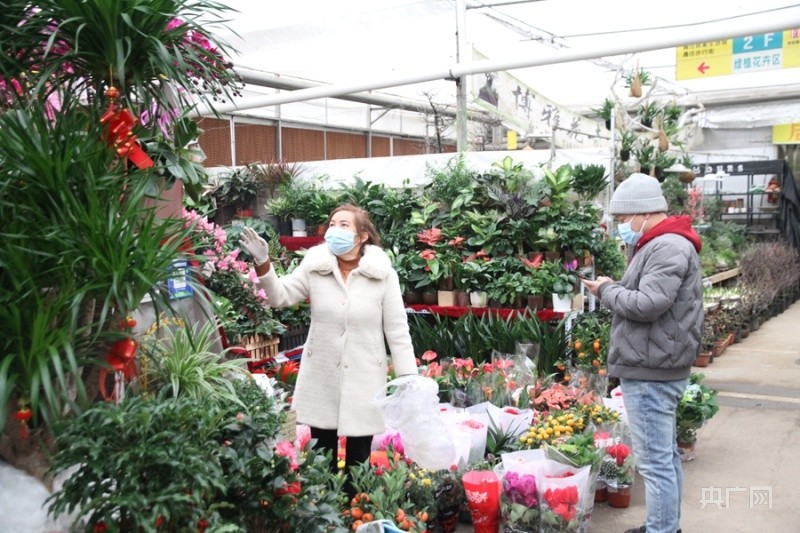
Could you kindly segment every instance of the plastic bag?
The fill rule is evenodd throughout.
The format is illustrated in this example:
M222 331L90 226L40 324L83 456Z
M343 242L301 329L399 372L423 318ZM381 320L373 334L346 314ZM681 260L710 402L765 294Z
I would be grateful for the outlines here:
M449 434L439 409L438 386L434 379L412 375L398 378L388 383L384 389L395 389L389 395L379 394L374 401L382 409L387 425L400 432L407 456L424 469L437 470L448 468L455 457L456 451L453 439Z
M405 533L397 525L390 520L383 519L373 521L360 525L356 530L357 533Z

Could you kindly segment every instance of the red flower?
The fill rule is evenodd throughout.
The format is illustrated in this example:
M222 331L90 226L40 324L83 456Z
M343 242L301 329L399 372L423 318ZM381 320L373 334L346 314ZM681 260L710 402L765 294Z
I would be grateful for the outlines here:
M553 512L560 516L566 522L570 522L575 516L577 512L576 506L579 500L577 486L569 486L562 488L554 488L548 489L544 492L543 496L547 504Z
M104 521L100 521L94 525L93 530L94 533L101 533L106 532L108 528Z
M537 254L532 261L524 257L520 258L523 264L527 267L531 269L538 269L541 265L543 261L543 257L541 254Z
M624 444L618 444L607 447L607 451L608 455L615 459L617 465L622 466L630 453L630 448Z
M296 361L288 361L283 363L280 367L279 374L279 381L285 383L290 383L294 377L298 374L299 368L299 363Z
M285 495L296 495L300 494L301 490L301 485L300 481L294 481L289 483L285 483L282 487L278 489L275 493L276 497L281 497Z
M425 362L430 362L437 358L438 356L436 352L431 350L426 350L422 355L422 360L427 361Z
M209 524L207 520L206 520L202 518L197 522L198 532L199 533L203 533L207 528Z
M156 520L155 523L156 530L162 527L164 523L165 519L164 519L163 515L159 515Z
M417 234L418 241L428 245L432 246L439 242L442 236L441 229L434 227L428 230L425 230Z

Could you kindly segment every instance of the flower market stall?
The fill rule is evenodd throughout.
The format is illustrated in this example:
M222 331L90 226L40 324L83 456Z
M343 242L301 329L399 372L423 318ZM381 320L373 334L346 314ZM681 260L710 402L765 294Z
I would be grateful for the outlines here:
M13 0L6 7L0 30L10 50L0 62L0 207L3 217L0 321L5 325L0 363L0 457L49 485L45 511L77 531L199 531L315 532L375 531L454 532L460 523L484 532L584 532L597 504L624 507L636 474L621 393L606 371L611 316L583 299L578 275L620 277L626 256L606 230L603 206L611 177L603 154L596 151L523 154L449 155L421 168L420 159L395 162L413 178L329 180L313 174L322 164L301 170L283 163L248 166L216 181L208 178L193 147L200 132L188 113L198 103L213 105L233 98L241 88L224 43L212 40L212 19L224 17L223 7L208 1L43 1L35 4ZM316 449L308 426L297 424L292 404L313 302L305 301L286 309L272 309L238 238L245 226L270 241L271 265L281 276L296 268L334 205L360 205L372 215L402 287L419 375L397 380L391 364L385 371L391 386L373 401L385 410L386 430L373 438L370 461L348 466L343 449L332 457ZM799 294L797 274L779 265L798 261L796 250L774 242L746 248L741 242L740 286L708 291L707 346L778 311ZM684 395L677 424L687 447L717 409L714 394L697 374ZM716 253L705 263L712 271L731 258L723 251L739 243L733 230L717 225L704 234ZM285 222L298 221L290 247ZM359 162L340 163L354 177ZM253 207L262 208L273 218L252 216Z

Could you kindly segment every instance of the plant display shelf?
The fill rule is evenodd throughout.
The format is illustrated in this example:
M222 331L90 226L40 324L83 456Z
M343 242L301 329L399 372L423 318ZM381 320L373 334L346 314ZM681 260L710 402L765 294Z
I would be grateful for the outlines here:
M704 284L712 284L710 285L718 284L731 279L738 277L740 273L740 269L737 267L732 269L717 273L707 277L703 279Z
M784 165L782 160L764 160L760 161L725 162L702 165L697 170L707 173L717 170L723 170L731 177L746 176L746 190L741 192L724 192L723 187L723 181L719 181L715 184L714 191L710 193L703 192L707 196L714 196L721 201L724 197L731 198L735 197L744 198L744 208L740 211L730 213L726 212L720 214L721 218L733 221L741 221L749 228L756 229L757 226L776 226L778 210L776 206L765 206L763 200L765 196L770 194L779 195L784 179ZM768 183L772 177L778 178L779 189L771 191L765 190ZM756 205L755 198L760 198L759 205ZM761 185L764 190L753 190Z

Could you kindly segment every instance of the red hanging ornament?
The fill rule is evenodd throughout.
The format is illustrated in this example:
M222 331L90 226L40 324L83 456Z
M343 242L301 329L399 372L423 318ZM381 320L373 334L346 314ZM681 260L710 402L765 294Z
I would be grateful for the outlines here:
M110 347L106 357L106 361L115 374L115 379L123 379L130 382L138 373L135 361L135 357L137 348L137 342L132 338L128 337L115 341ZM115 398L118 400L122 399L116 397L116 384L114 393L109 394L107 389L106 380L108 373L107 369L103 368L100 372L100 393L105 400L109 401ZM120 322L120 329L131 329L136 326L136 321L129 317Z
M145 169L153 166L153 162L139 144L136 136L131 131L137 121L127 108L120 109L116 102L120 95L120 91L114 86L107 88L105 94L109 100L109 105L107 110L100 119L100 123L107 125L106 137L108 144L114 147L118 156L131 161L140 169Z
M28 422L32 417L32 412L27 406L23 405L15 414L15 419L20 422L20 439L27 439L29 436L29 431Z

